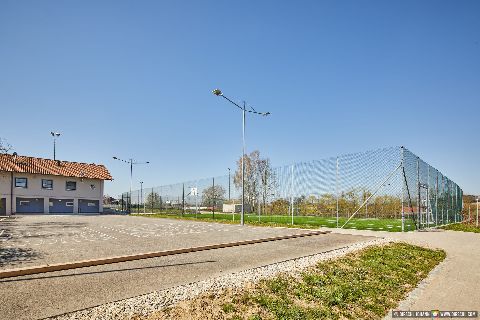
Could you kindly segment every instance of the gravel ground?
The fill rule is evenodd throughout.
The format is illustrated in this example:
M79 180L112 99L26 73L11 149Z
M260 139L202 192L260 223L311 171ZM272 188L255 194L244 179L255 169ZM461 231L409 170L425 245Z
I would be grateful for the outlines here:
M219 291L228 288L238 288L244 286L248 283L255 283L263 279L268 278L280 273L296 273L314 265L318 262L343 256L351 252L365 248L369 246L383 244L393 240L385 237L373 240L357 243L338 249L272 264L214 278L175 287L115 302L54 317L47 319L64 320L97 319L107 320L116 319L127 319L135 315L147 315L166 307L171 306L178 302L193 298L203 293Z

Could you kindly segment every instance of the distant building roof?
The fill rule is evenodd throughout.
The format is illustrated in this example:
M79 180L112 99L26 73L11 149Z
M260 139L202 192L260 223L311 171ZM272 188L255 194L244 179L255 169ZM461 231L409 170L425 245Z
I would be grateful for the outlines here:
M15 154L0 154L0 171L24 173L50 175L72 177L108 180L112 180L112 177L107 169L104 165L73 162L39 158L24 156L20 156Z

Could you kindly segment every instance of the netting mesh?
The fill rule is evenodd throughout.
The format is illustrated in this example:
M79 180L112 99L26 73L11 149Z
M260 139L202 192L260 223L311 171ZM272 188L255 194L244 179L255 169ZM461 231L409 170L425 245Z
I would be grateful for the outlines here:
M391 147L365 152L349 154L331 158L298 163L281 167L271 168L267 165L249 165L246 173L245 192L245 218L247 222L268 222L369 229L382 229L390 231L410 230L440 225L460 221L462 208L462 191L455 183L404 147ZM158 213L203 218L226 219L238 221L241 210L241 181L232 175L197 180L123 193L122 197L124 208L133 213Z

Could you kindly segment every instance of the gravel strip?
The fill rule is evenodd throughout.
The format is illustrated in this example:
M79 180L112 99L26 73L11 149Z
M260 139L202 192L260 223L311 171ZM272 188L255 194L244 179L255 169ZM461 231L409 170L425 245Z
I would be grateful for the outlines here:
M239 288L244 286L248 283L256 283L263 279L272 277L280 273L297 273L319 262L340 257L357 250L363 249L370 246L384 244L395 240L387 238L380 238L372 240L354 244L338 249L272 264L193 283L183 285L154 292L147 294L109 303L95 307L53 317L46 319L65 320L72 320L95 319L100 320L123 319L127 319L135 315L141 315L145 316L182 301L190 299L207 292L217 292L227 288Z

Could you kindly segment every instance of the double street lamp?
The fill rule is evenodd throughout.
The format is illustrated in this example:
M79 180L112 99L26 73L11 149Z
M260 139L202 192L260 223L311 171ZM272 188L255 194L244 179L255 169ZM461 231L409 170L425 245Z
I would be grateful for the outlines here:
M139 162L133 161L135 160L131 158L127 160L125 160L121 159L115 156L114 155L113 159L126 163L130 165L130 184L129 199L127 207L128 213L131 213L131 207L130 209L132 197L132 192L133 174L133 165L149 164L149 161L143 162Z
M56 160L56 139L62 134L58 132L51 131L51 135L53 138L53 160Z
M224 95L220 89L215 89L211 92L217 96L222 97L241 110L242 110L242 140L243 144L242 153L242 159L241 163L242 169L242 196L241 219L241 225L244 225L244 219L245 197L245 163L244 165L245 159L245 130L246 112L262 116L266 116L270 115L270 112L258 112L251 107L251 110L247 110L245 100L243 103L243 107L239 105Z

